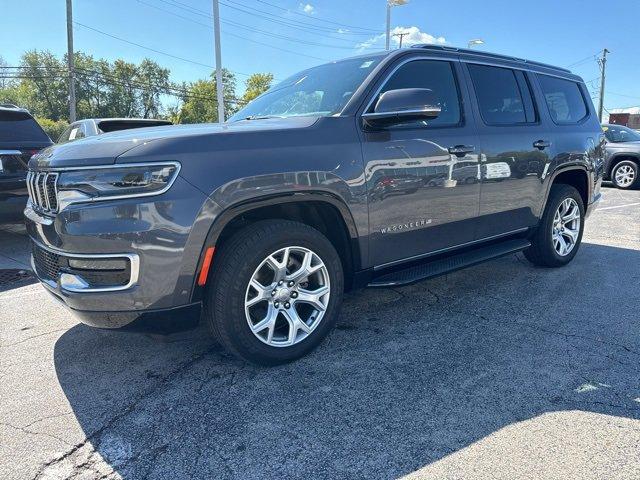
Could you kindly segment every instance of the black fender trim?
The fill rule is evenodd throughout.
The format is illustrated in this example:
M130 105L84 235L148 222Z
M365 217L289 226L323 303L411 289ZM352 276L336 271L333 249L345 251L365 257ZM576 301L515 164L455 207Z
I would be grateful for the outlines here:
M196 285L197 273L201 270L205 252L208 247L215 246L220 235L226 226L234 219L246 212L259 208L290 203L305 202L317 202L329 204L337 209L346 225L349 236L354 271L360 270L360 249L358 241L359 237L354 219L346 203L338 197L330 193L322 191L306 191L302 192L286 192L257 198L229 206L220 213L212 223L201 251L192 288L191 301L201 301L203 288Z
M539 218L541 218L546 207L551 187L558 175L570 171L578 170L584 172L587 179L587 200L591 199L593 194L593 186L590 180L589 170L585 164L578 163L576 164L564 165L554 170L549 177L549 178L542 207L539 213ZM585 204L585 209L588 207Z

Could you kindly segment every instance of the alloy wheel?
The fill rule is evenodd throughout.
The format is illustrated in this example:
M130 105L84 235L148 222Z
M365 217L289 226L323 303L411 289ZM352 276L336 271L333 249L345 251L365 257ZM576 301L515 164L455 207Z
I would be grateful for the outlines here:
M552 230L552 237L554 249L559 256L567 256L575 247L577 243L580 231L581 217L580 209L574 198L565 198L560 204L554 215Z
M245 297L245 314L250 330L261 342L274 347L288 347L299 343L309 336L319 325L327 309L330 295L330 286L329 273L323 261L316 253L305 247L291 246L277 250L265 258L254 272L247 287Z
M635 171L631 165L624 164L615 169L614 178L617 185L621 187L626 188L630 186L634 183L635 177Z

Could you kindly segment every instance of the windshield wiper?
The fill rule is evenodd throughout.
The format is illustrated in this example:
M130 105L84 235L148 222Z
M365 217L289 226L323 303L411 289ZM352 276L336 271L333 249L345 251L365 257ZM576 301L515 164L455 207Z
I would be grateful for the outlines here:
M246 120L258 120L276 118L284 118L283 116L277 115L252 115L244 118Z

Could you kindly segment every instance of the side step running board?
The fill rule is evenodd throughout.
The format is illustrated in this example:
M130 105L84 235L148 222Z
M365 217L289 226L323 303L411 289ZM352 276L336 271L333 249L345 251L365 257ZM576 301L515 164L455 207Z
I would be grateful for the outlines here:
M512 239L461 253L452 255L448 257L430 261L382 275L369 282L368 287L378 288L405 285L409 284L471 266L496 258L523 250L531 245L527 239Z

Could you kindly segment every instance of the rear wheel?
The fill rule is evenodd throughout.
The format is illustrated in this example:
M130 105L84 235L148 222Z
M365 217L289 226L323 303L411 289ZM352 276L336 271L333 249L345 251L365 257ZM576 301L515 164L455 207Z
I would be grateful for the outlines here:
M335 324L343 292L343 273L340 258L329 240L318 231L306 225L286 220L260 221L237 233L223 245L214 262L215 266L205 301L205 315L213 334L232 353L250 362L266 365L273 365L292 361L306 354L319 345Z
M628 189L638 184L639 174L639 169L638 164L631 160L622 160L615 165L611 173L611 180L617 188Z
M582 238L584 226L584 207L582 198L577 190L569 185L560 184L552 186L543 216L531 240L532 245L524 253L527 259L536 265L550 267L557 267L565 265L571 261L578 251Z

